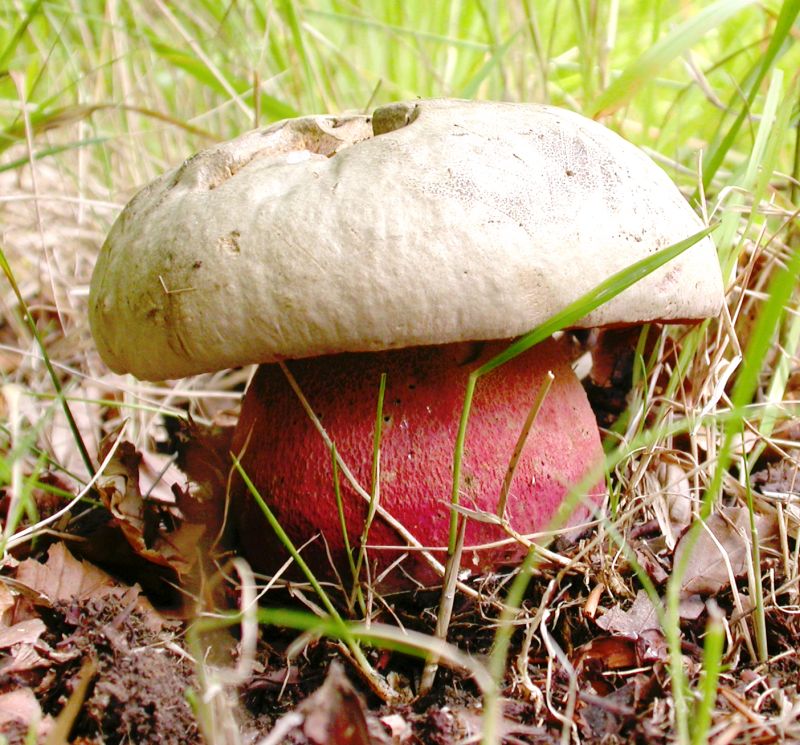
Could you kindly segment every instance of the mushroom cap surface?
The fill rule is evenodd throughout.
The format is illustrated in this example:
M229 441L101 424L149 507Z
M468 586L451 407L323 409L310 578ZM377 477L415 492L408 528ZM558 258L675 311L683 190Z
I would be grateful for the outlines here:
M89 321L101 356L113 370L148 379L172 378L223 368L283 359L475 340L509 338L528 331L614 273L704 227L668 176L643 152L603 126L570 111L541 105L443 100L424 100L385 106L368 115L312 116L287 120L202 151L140 191L123 210L102 248L91 284ZM714 243L707 238L580 321L583 327L708 317L719 311L724 293Z

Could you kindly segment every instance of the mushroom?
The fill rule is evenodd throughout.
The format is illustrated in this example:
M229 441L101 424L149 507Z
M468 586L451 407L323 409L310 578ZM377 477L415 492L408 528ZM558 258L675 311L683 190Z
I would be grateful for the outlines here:
M447 544L455 440L468 374L514 338L539 324L617 271L697 232L703 226L669 178L643 152L596 122L559 108L526 104L427 100L386 105L369 115L312 116L284 121L200 152L138 193L119 216L100 253L91 286L90 323L100 353L111 369L147 379L171 378L259 362L233 441L244 469L297 546L315 538L303 553L316 572L347 574L347 549L337 509L331 452L312 420L318 419L362 489L342 478L339 485L350 546L357 546L367 512L365 493L371 491L376 403L381 372L387 374L381 424L379 510L369 530L369 570L387 588L433 579L428 564L407 543L436 548ZM523 535L543 530L566 495L602 458L599 434L585 395L557 341L549 340L498 369L478 386L467 433L460 503L475 513L494 513L524 423L550 372L555 376L522 449L503 513L511 529ZM696 320L719 313L724 293L714 244L707 238L579 321L581 327ZM258 569L273 570L285 557L241 484L234 505L245 554ZM480 572L520 559L526 549L520 543L477 549L507 536L495 520L469 519L466 534L466 565ZM598 483L570 521L578 524L605 493Z

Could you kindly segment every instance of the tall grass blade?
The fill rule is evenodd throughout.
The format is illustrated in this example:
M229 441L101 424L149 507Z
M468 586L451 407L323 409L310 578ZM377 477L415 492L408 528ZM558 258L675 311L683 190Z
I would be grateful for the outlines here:
M761 555L760 538L756 523L756 514L751 481L751 459L744 455L744 473L745 491L750 521L751 571L747 573L751 577L750 589L754 604L753 613L758 661L764 664L768 659L769 653L765 612L763 582L761 563ZM744 426L740 432L744 442Z
M17 26L0 54L0 77L7 73L9 64L28 28L34 19L39 13L43 4L43 0L35 0L33 4L28 9L24 17Z
M2 248L0 246L0 266L10 285L33 337L38 347L66 419L75 443L88 474L91 479L95 474L95 468L73 415L59 379L52 364L47 349L42 340L35 322L26 303Z
M613 275L551 317L550 319L523 336L502 352L471 373L469 377L455 446L451 503L458 506L460 500L461 470L468 423L475 389L478 379L548 338L557 332L574 324L600 306L676 257L707 236L715 229L716 225L704 229L684 240L643 259ZM455 549L459 514L452 509L449 536L449 553Z
M369 533L380 499L380 447L382 435L383 415L383 410L387 377L386 373L382 373L380 378L373 438L373 450L370 498L367 515L363 525L354 577L357 585L360 581L360 573L367 556L367 545Z
M719 677L721 670L721 662L724 649L725 631L722 623L718 616L720 610L712 611L706 627L703 654L703 670L701 683L700 698L697 703L692 725L692 745L705 745L708 741L708 734L716 704Z
M113 138L109 136L100 136L59 145L56 145L35 151L30 155L26 155L4 164L0 164L0 173L16 170L29 164L31 160L37 161L60 153L100 144L107 142Z
M458 95L460 98L471 99L476 96L481 85L488 78L491 73L499 68L506 53L513 43L519 34L519 32L515 32L508 39L495 49L492 50L490 58L486 61L470 80L462 87Z
M313 104L313 109L319 109L319 97L313 73L312 64L304 37L294 0L281 0L280 5L290 30L295 52L299 57L303 72L306 92Z
M738 258L741 247L750 226L757 215L756 211L752 210L749 215L746 229L740 231L740 217L739 208L745 201L745 194L749 194L753 204L759 204L767 185L767 179L772 177L780 144L786 131L779 127L777 119L783 84L783 74L781 70L775 70L768 89L755 139L744 170L739 172L735 183L739 188L731 192L726 204L726 211L722 218L722 225L718 235L721 247L720 258L723 269L723 276L729 276ZM784 106L780 108L780 126L788 126L791 107L790 101L784 101ZM740 232L741 236L737 242L736 235Z
M773 65L778 55L790 39L792 29L800 11L800 0L785 0L783 4L767 48L756 68L756 72L747 92L745 105L739 106L736 118L718 144L712 145L710 152L703 164L703 186L707 189L718 171L727 154L731 149L739 132L749 113L762 82ZM741 94L737 88L729 110L737 110L733 104ZM723 126L721 122L719 132Z
M682 55L710 31L716 28L747 6L752 5L756 0L719 0L675 28L625 69L615 81L592 102L587 106L586 113L591 116L610 113L622 106L635 95L638 90L648 83L670 63Z

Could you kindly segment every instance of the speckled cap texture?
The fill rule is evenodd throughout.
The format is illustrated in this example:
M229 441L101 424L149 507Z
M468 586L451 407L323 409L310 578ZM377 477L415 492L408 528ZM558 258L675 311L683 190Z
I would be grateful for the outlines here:
M702 229L702 224L667 175L643 152L603 126L568 110L530 104L426 100L386 105L370 115L312 116L287 120L202 151L140 191L122 211L101 250L91 284L89 321L101 356L113 370L148 379L165 379L247 364L336 353L512 337L526 332L615 272ZM718 313L724 293L714 244L707 238L582 320L581 326L698 319Z

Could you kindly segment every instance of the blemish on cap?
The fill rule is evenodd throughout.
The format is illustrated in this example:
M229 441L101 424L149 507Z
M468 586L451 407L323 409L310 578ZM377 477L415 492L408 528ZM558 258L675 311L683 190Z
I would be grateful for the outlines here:
M223 236L218 239L218 247L221 249L234 254L239 254L241 250L239 242L240 235L240 231L236 230L232 230L227 235Z

